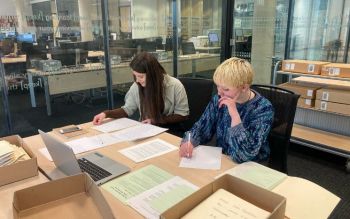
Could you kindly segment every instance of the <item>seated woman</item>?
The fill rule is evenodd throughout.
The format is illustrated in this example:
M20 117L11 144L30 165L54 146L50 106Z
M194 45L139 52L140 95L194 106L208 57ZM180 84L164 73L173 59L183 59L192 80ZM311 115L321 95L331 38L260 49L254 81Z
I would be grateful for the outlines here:
M125 104L120 108L112 110L107 110L97 115L93 118L93 125L99 125L106 117L113 118L117 118L128 117L134 114L138 109L140 113L140 122L164 126L179 123L187 119L189 114L189 109L187 96L183 85L179 80L166 74L164 69L153 55L145 52L137 54L130 64L135 81L130 88L125 97Z
M216 143L217 147L221 147L224 154L230 156L232 160L238 163L249 161L264 161L268 159L270 151L267 138L273 121L273 107L270 102L255 91L251 90L250 86L253 80L253 70L249 62L245 60L234 57L227 60L218 66L214 74L213 78L218 90L218 94L214 96L201 117L190 130L191 138L184 138L181 144L179 153L181 157L191 157L193 148L199 144L204 144L211 140L214 134L216 134Z

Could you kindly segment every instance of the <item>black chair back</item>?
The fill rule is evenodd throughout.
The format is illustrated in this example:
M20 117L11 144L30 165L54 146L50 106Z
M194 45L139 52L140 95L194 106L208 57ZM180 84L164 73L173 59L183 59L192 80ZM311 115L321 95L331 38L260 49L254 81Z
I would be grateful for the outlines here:
M300 95L298 95L291 91L286 89L274 86L268 85L260 85L256 84L251 86L251 88L259 93L270 101L273 106L275 111L273 124L269 136L269 141L271 153L270 155L269 164L270 167L279 171L287 173L287 157L291 134L293 126L297 103L298 99Z
M209 79L196 78L182 77L177 78L182 82L186 91L188 99L190 112L189 119L185 122L184 123L184 127L185 131L189 130L198 119L200 118L204 111L207 105L211 99L213 90L213 85L214 85L213 81Z

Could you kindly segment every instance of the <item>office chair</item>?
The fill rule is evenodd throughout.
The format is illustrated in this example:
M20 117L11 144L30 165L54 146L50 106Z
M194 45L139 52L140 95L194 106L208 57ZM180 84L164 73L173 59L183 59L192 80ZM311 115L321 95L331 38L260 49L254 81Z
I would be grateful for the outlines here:
M256 84L251 86L251 88L259 93L270 101L274 108L274 118L270 133L268 137L271 152L268 165L272 168L282 172L287 173L287 157L290 140L296 109L298 99L300 95L298 95L291 91L279 87L268 85L260 85Z
M195 78L185 77L182 77L178 78L182 83L183 84L187 94L189 105L190 112L188 120L184 122L183 126L185 131L189 130L198 119L200 118L204 111L207 105L211 99L214 85L213 81L209 79Z

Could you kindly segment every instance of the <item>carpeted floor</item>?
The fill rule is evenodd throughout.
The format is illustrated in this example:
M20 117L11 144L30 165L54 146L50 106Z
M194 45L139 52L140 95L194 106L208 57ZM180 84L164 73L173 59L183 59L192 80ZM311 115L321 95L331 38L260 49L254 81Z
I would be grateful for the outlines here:
M11 94L9 99L11 109L14 133L19 134L23 137L29 136L37 133L37 129L41 129L44 131L49 131L53 128L71 124L78 124L91 121L94 115L106 109L107 105L104 98L100 99L88 100L80 104L67 102L65 98L56 98L52 106L53 112L53 116L47 116L42 92L39 91L37 97L38 108L31 108L30 101L28 93L21 93ZM292 144L289 152L288 161L288 170L290 175L304 178L314 182L332 192L342 199L329 218L350 218L350 174L345 171L345 163L346 159L344 158L304 147L299 145ZM123 95L115 94L115 106L118 107L123 103ZM4 135L2 132L0 136Z

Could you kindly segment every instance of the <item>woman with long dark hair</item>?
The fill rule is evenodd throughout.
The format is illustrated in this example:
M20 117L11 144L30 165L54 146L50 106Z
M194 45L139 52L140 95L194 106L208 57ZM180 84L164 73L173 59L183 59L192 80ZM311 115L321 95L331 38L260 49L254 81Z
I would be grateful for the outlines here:
M137 54L130 64L135 81L130 88L125 97L125 104L120 108L112 110L107 110L97 115L93 119L93 125L99 125L106 118L117 118L128 117L134 114L138 109L140 113L140 122L164 126L181 122L187 119L189 112L188 101L185 89L181 82L177 79L166 74L164 69L153 55L146 52L142 52Z

